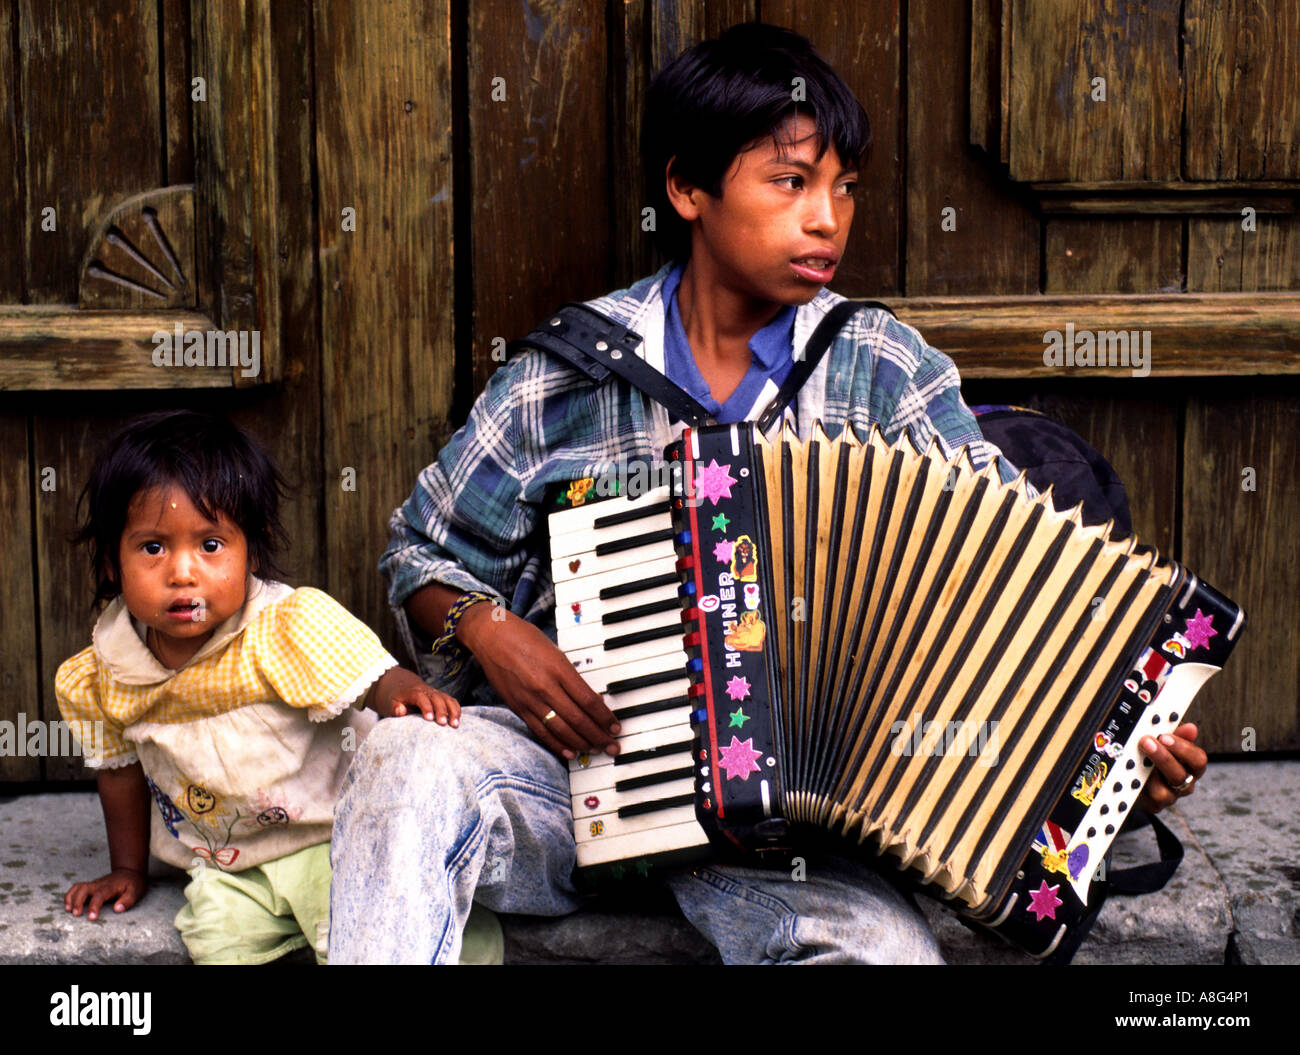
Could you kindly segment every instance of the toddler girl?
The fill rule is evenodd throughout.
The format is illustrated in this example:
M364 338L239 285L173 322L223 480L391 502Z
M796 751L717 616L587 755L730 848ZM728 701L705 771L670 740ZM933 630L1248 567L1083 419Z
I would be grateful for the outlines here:
M79 735L89 767L96 768L112 870L98 879L73 885L64 898L67 911L95 920L104 903L125 912L146 892L148 853L191 872L176 926L197 963L264 963L310 943L321 963L327 953L331 830L336 796L352 755L379 716L421 713L425 719L458 726L459 703L398 666L371 631L322 591L274 582L274 551L283 534L277 515L283 481L265 454L229 423L209 415L177 412L149 415L122 431L98 460L82 496L86 515L78 541L89 542L98 603L107 602L94 627L92 645L60 665L55 690L62 716ZM500 932L493 920L479 920L486 932L476 952L499 961Z

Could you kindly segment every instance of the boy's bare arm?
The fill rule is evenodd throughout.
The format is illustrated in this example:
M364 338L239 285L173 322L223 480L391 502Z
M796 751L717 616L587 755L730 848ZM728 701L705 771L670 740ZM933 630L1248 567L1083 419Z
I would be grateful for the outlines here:
M101 771L97 776L98 790L105 819L110 855L110 873L93 881L74 884L65 895L65 909L78 917L89 900L87 919L97 920L100 907L114 899L114 911L123 912L133 906L147 891L150 794L141 765L136 763L122 768Z
M619 726L599 695L591 690L552 641L537 627L505 610L485 602L467 608L457 627L457 639L477 658L492 686L545 747L569 759L583 751L602 750L616 754ZM407 615L433 638L440 636L448 610L462 592L437 583L423 587L406 601Z

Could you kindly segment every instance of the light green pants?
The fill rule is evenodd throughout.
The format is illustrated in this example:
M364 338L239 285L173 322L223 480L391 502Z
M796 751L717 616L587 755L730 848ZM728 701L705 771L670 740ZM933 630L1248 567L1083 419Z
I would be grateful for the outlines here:
M310 944L319 963L325 963L328 947L330 879L329 843L323 843L233 874L205 864L188 871L192 881L185 888L186 904L175 917L176 926L195 964L264 964ZM460 964L501 964L503 956L503 937L499 922L491 912L475 904L466 926Z

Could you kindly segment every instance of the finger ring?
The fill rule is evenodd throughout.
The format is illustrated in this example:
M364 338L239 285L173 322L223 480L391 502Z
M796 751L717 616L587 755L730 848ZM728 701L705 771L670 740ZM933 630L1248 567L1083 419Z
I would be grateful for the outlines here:
M552 709L542 719L544 723L548 722L557 716L557 712Z
M1185 780L1178 784L1170 786L1170 790L1179 795L1186 793L1187 789L1190 788L1194 780L1193 774L1188 774Z

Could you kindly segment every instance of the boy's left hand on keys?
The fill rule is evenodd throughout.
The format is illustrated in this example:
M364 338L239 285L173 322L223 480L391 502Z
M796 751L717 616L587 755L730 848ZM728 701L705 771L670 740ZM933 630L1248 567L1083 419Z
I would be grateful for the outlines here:
M418 713L427 720L454 727L459 725L460 705L454 697L433 688L412 672L400 667L393 667L373 685L366 702L383 717L401 717Z

